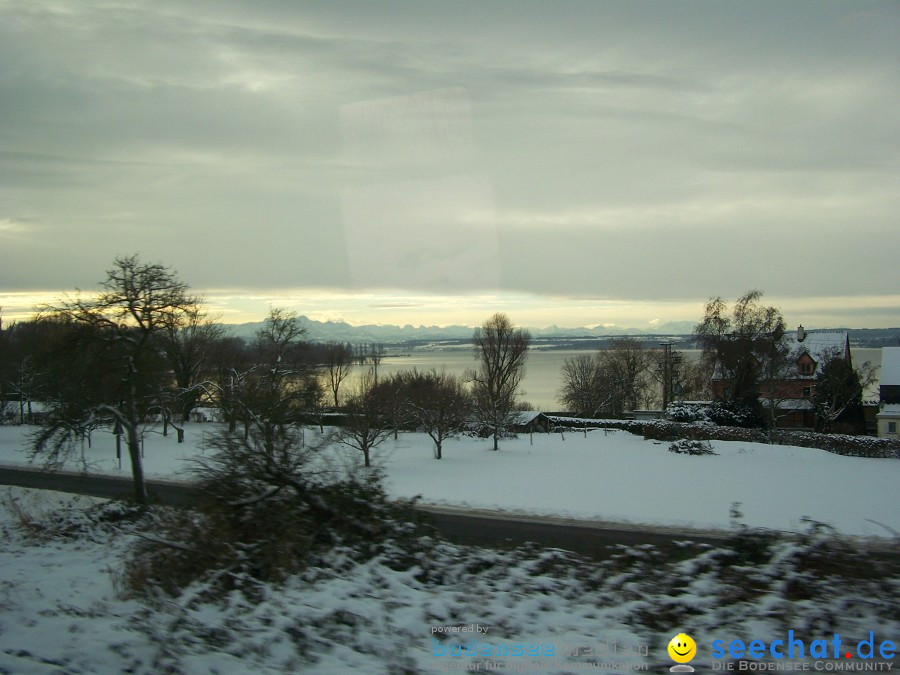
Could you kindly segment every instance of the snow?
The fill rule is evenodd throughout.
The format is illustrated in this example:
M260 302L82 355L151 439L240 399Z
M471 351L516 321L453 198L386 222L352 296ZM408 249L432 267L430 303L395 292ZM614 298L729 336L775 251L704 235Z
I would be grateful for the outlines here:
M152 529L153 520L132 525L103 525L86 509L102 500L17 488L1 488L0 497L0 673L44 673L180 672L189 673L437 673L498 660L506 665L496 672L578 672L593 661L608 664L604 670L647 667L657 672L669 667L664 647L673 634L687 629L700 647L694 665L709 671L709 647L713 639L783 639L788 627L811 639L839 632L847 645L875 630L884 637L898 634L895 599L900 589L896 576L851 584L810 573L797 559L815 548L786 542L778 546L765 564L741 568L716 548L682 561L664 561L650 545L621 551L619 558L599 565L580 562L557 550L495 551L438 543L416 555L416 563L406 569L393 564L390 551L364 563L354 563L337 549L321 567L311 567L280 586L260 585L252 602L236 590L214 600L203 600L204 582L195 583L179 597L139 600L122 595L122 562L138 531ZM789 584L803 584L809 599L790 600L783 597ZM32 534L20 525L22 513L36 525L46 521L51 527ZM527 656L529 649L547 650L554 649L551 658ZM523 656L497 657L498 651L518 649ZM538 658L550 667L534 668ZM478 632L453 630L478 626Z
M668 444L646 440L624 431L596 431L525 435L501 441L499 452L490 450L490 440L462 437L444 442L444 459L434 460L431 441L426 434L404 432L375 449L375 458L385 471L389 495L406 498L421 495L423 504L476 509L512 514L695 529L730 529L732 505L739 503L744 525L787 531L804 531L806 519L827 523L845 535L884 537L900 530L900 511L896 488L900 481L900 464L897 460L846 457L816 449L732 441L711 441L715 456L684 456L668 452ZM204 439L221 428L217 423L186 424L186 443L179 445L173 435L146 434L144 467L148 477L187 481L191 458L205 454ZM131 476L124 447L121 470L115 460L115 438L108 432L95 432L91 445L67 467L79 471L85 463L92 473ZM0 465L27 465L27 427L0 426Z

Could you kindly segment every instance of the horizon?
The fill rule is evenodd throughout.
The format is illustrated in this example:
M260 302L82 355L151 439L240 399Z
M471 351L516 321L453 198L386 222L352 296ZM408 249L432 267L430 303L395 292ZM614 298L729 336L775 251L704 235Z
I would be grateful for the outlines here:
M528 326L613 324L645 330L666 322L698 321L709 296L733 299L758 287L791 325L889 327L900 325L900 287L894 270L900 242L900 118L895 99L900 86L900 10L893 0L799 0L789 3L544 2L465 0L450 4L403 0L387 5L351 0L317 3L187 2L8 0L0 8L0 300L8 319L26 318L34 306L77 288L94 289L116 256L132 253L173 268L226 322L258 320L276 305L321 320L398 325L478 325L497 310Z
M702 318L703 307L708 298L696 302L676 303L680 307L696 307L695 317L666 313L672 308L655 303L624 303L609 301L586 300L581 303L566 299L553 302L543 298L508 298L506 303L498 296L479 296L474 301L483 305L481 310L458 310L457 320L446 320L448 303L470 306L473 296L419 298L415 306L405 294L406 306L392 310L386 308L374 309L370 306L380 300L391 299L397 304L396 296L329 293L305 302L297 298L298 294L260 293L235 294L201 293L210 317L224 324L237 326L264 321L271 307L281 308L313 321L343 323L352 327L373 326L428 328L466 327L474 329L496 312L506 313L516 325L537 330L544 330L555 327L564 330L607 328L651 334L668 325L698 324ZM807 330L871 330L900 328L900 315L896 315L886 306L882 325L860 325L827 311L827 299L817 310L799 309L789 312L776 300L764 295L761 302L781 309L789 331L802 324ZM5 325L33 319L39 305L58 301L67 294L91 293L91 289L73 289L69 291L22 293L0 293L0 317ZM669 317L646 319L647 312L630 321L626 313L617 312L620 321L565 321L565 317L590 315L583 305L593 306L596 312L613 312L624 304L629 304L643 311L652 306L655 315ZM807 302L803 299L786 299L789 308L801 307ZM256 307L256 311L244 311L243 306ZM731 307L734 299L726 298Z

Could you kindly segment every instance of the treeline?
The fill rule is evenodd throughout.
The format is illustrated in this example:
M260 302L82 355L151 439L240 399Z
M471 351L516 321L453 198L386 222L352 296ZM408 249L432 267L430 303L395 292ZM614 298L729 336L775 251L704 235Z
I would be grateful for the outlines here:
M518 410L516 402L530 339L528 332L514 327L506 315L496 314L473 332L475 367L463 379L440 371L402 373L379 379L378 367L384 355L383 347L368 344L364 349L345 343L311 344L294 313L274 308L252 341L229 336L222 325L208 315L202 303L169 267L141 262L137 256L117 258L94 294L80 293L41 308L34 319L0 328L0 420L42 422L32 441L33 456L42 456L49 465L62 466L96 428L112 426L127 444L138 502L146 502L140 444L147 423L161 423L164 435L173 432L183 441L184 424L199 405L212 406L227 428L225 446L237 438L269 461L296 455L297 431L304 425L323 425L331 414L342 421L338 440L360 452L369 467L371 450L392 432L409 427L423 429L435 442L435 456L440 459L443 441L471 422L493 440L494 449ZM353 366L362 362L370 364L357 386L346 392L346 383Z

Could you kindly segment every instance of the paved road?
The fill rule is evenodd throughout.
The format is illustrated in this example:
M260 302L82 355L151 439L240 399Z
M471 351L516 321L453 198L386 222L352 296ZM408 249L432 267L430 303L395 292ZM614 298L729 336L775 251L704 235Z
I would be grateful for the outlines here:
M135 493L131 478L97 475L63 471L56 472L0 466L0 484L43 489L114 499L119 498L129 498ZM189 506L196 500L197 490L188 484L156 480L147 480L146 485L152 500L164 504L176 506Z
M674 548L688 539L698 544L715 544L721 542L723 535L712 532L689 532L574 521L557 518L521 517L483 511L421 506L420 508L443 536L458 543L505 547L531 542L544 546L565 549L598 559L607 558L614 546L648 544L664 548ZM133 490L131 478L79 474L71 472L53 472L0 466L0 484L54 490L107 498L130 497ZM198 492L189 484L148 479L147 487L152 499L160 503L178 506L187 506L195 502Z

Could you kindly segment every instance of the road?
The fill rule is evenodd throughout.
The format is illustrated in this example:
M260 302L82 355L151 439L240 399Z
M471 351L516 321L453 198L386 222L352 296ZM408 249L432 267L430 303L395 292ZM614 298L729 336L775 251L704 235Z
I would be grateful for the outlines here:
M664 549L683 547L680 543L689 540L697 544L719 544L728 533L695 531L691 532L571 520L549 517L523 516L422 505L419 509L444 537L457 543L506 548L528 542L533 542L542 546L564 549L597 559L607 558L617 545L651 544ZM55 472L0 466L0 484L60 491L109 498L131 497L133 491L131 478L94 475L60 471ZM147 488L152 500L167 505L188 506L196 502L198 490L189 484L171 481L147 480Z

